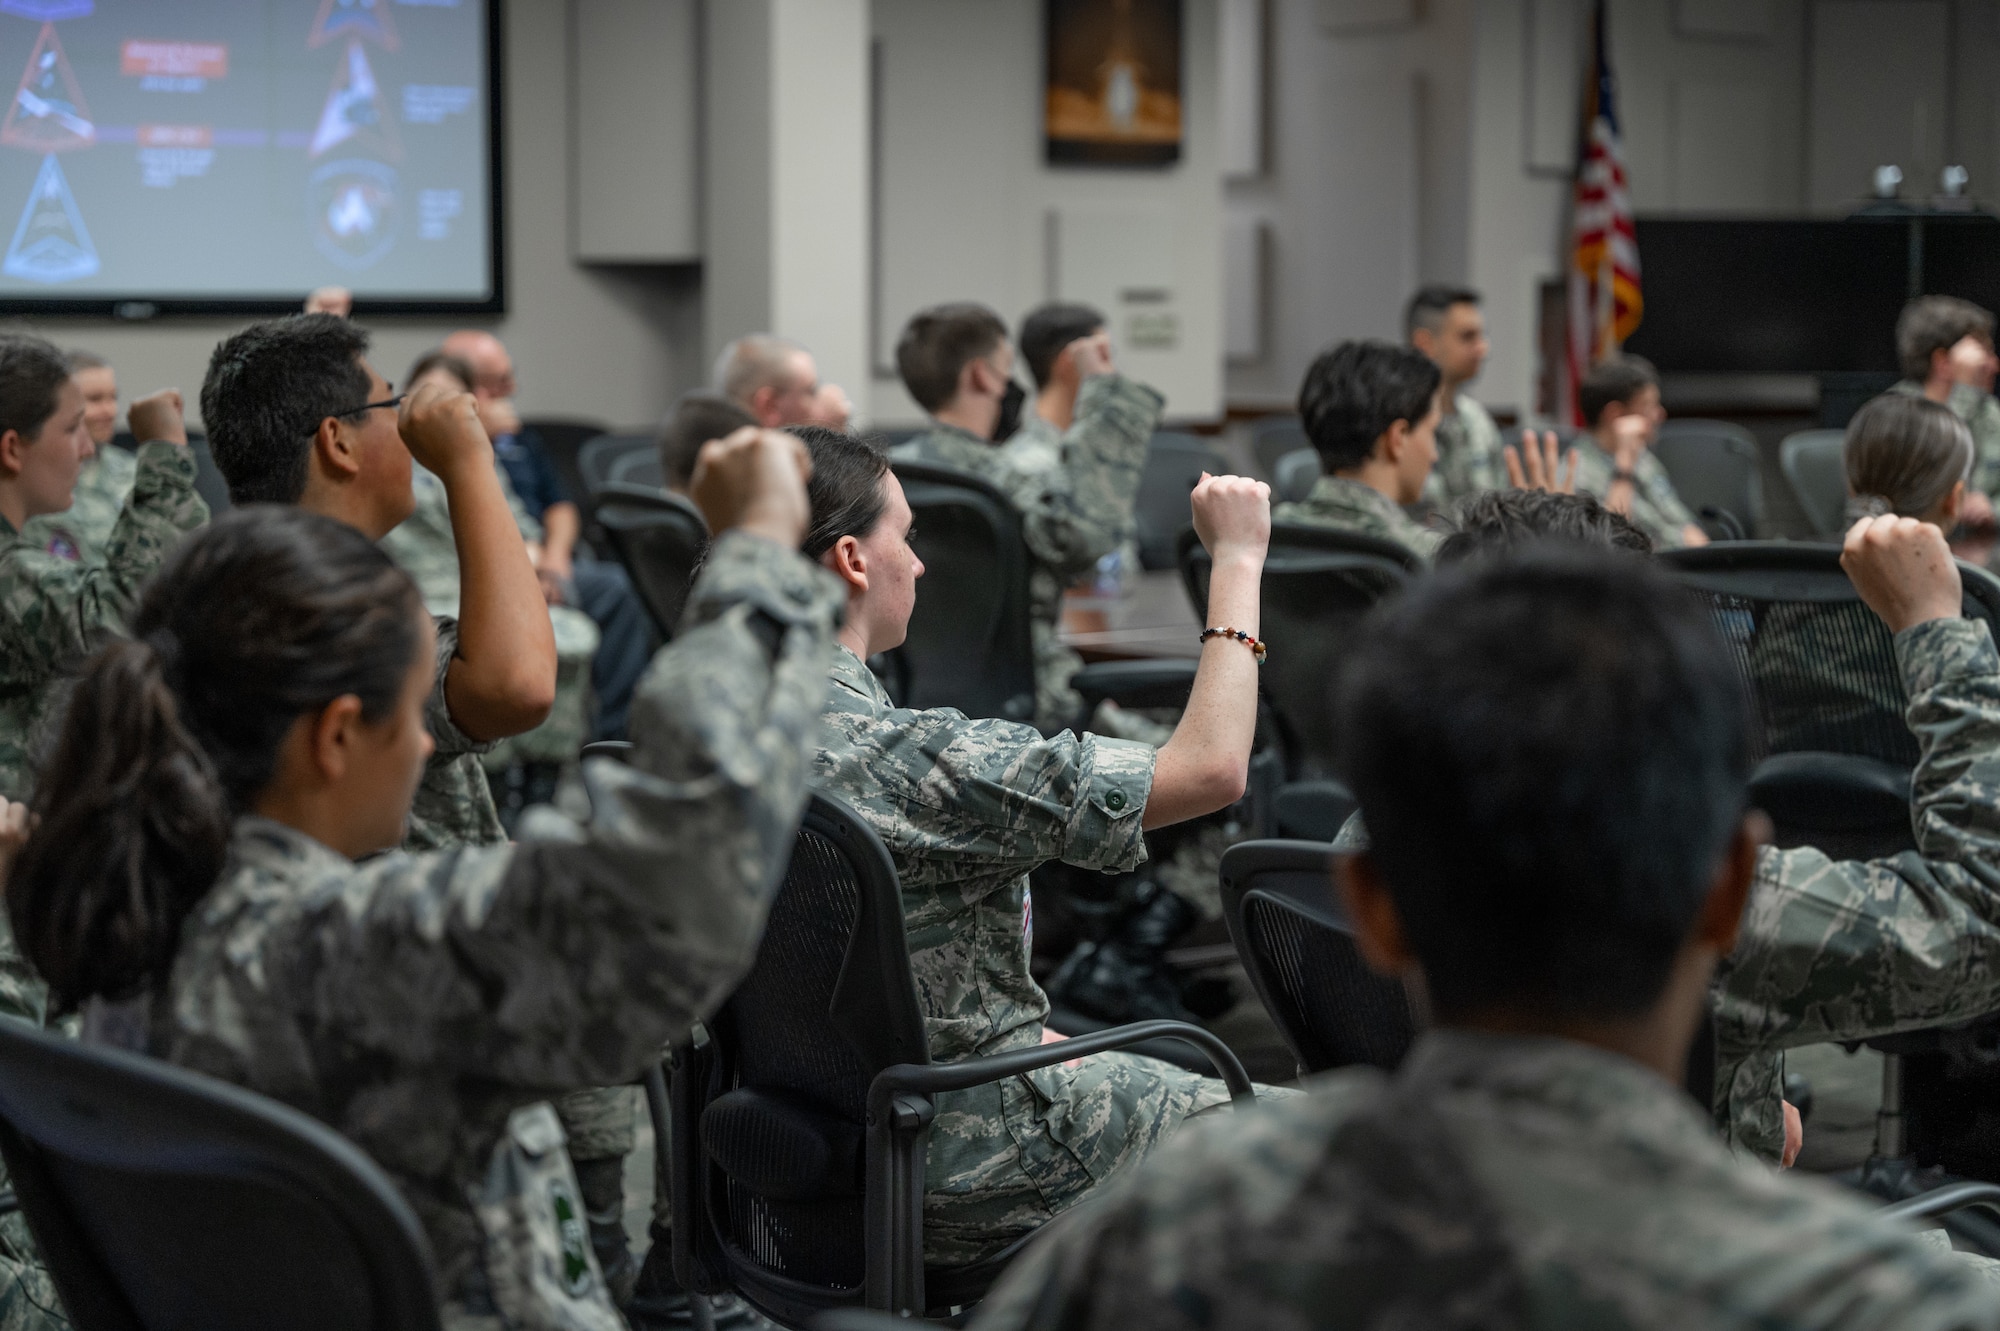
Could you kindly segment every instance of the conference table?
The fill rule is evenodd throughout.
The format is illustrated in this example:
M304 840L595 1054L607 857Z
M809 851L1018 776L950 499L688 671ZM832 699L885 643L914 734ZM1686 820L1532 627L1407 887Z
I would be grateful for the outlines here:
M1090 589L1070 591L1065 597L1059 639L1089 661L1152 658L1198 658L1200 651L1199 635L1202 627L1189 601L1177 569L1145 571L1130 580L1118 595L1103 596Z

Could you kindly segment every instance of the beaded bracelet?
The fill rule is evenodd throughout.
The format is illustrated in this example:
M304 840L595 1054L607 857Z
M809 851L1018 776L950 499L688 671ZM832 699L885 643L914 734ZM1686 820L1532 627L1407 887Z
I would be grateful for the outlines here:
M1246 633L1230 627L1214 627L1205 629L1200 635L1200 641L1205 644L1211 637L1223 637L1236 639L1251 649L1258 664L1263 664L1267 654L1267 645L1262 641Z

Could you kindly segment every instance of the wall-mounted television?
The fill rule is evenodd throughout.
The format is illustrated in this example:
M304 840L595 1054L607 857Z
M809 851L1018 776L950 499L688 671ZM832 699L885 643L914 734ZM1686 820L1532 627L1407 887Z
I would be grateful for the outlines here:
M498 0L0 0L0 93L9 92L0 132L0 314L264 313L297 308L304 293L319 285L349 286L369 312L474 312L502 310Z

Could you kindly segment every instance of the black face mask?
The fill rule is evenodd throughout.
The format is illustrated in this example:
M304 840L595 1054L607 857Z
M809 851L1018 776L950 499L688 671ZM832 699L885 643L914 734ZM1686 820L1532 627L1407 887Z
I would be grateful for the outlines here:
M1018 431L1027 394L1018 380L1009 378L1000 403L1000 409L993 431L989 437L991 442L1000 443L1012 437Z

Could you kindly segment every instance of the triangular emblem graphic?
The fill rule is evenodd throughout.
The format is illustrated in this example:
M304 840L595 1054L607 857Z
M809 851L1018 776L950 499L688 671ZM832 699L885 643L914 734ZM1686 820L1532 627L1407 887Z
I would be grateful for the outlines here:
M55 155L46 155L0 268L7 275L45 283L59 283L91 276L99 270L99 259Z
M48 153L89 146L97 135L80 90L52 23L44 23L0 130L0 144Z
M308 40L308 48L316 48L343 34L355 39L377 41L388 51L398 50L399 42L390 14L389 0L322 0Z
M352 151L372 151L400 161L401 145L360 41L349 41L346 56L336 74L309 148L309 156L315 159L338 146Z

